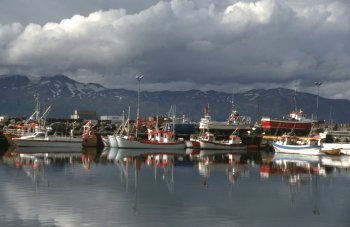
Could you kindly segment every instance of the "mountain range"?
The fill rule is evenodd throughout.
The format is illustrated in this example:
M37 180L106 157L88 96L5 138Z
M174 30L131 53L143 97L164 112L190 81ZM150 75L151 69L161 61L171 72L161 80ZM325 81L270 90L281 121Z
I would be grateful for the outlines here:
M122 115L123 111L127 113L130 105L131 117L135 117L137 109L137 91L122 89L110 89L95 83L81 83L61 75L33 79L24 75L1 75L0 80L0 115L19 116L29 116L34 112L35 104L34 96L38 93L40 101L43 106L54 105L48 117L67 118L76 110L96 110L98 115ZM140 116L146 116L167 115L172 105L176 105L176 116L186 115L194 121L198 121L204 115L203 108L209 104L209 112L214 120L223 120L227 119L232 109L232 100L235 109L239 111L240 115L249 116L255 121L260 120L262 116L269 116L273 118L281 118L296 108L301 109L307 113L309 117L316 115L316 105L317 95L299 92L295 96L295 91L283 88L265 89L255 89L245 92L232 94L223 92L194 90L182 91L143 91L141 86L140 99ZM350 101L342 99L330 99L319 97L318 119L340 123L350 123Z

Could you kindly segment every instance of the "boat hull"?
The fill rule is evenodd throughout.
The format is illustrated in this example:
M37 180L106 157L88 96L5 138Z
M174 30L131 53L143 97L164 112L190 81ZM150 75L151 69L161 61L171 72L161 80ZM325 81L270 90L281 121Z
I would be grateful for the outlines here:
M316 145L282 145L274 142L272 144L276 153L283 153L302 154L313 155L317 155L321 154L321 147Z
M186 148L198 148L196 149L200 148L200 142L198 141L193 141L187 140L189 141L185 141L186 145Z
M241 150L246 149L246 145L238 144L226 144L217 142L201 141L200 142L200 149L220 150Z
M166 143L152 141L146 140L132 140L120 137L117 137L118 147L121 148L127 148L146 149L185 149L185 144L183 141Z
M261 126L265 131L268 130L275 130L279 129L280 130L295 130L306 131L310 131L312 127L312 122L302 122L296 121L280 120L262 119L261 122Z

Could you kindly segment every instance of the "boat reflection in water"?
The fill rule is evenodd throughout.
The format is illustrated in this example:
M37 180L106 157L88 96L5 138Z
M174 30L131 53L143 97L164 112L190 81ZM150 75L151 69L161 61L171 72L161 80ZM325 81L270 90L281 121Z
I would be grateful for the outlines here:
M3 161L9 165L24 171L32 180L35 186L49 186L48 178L45 172L45 166L63 163L67 164L81 163L82 155L82 148L71 148L63 149L65 148L47 147L16 147L14 148L10 147L7 151L5 156L3 157Z
M81 157L82 163L85 170L88 171L91 169L91 165L94 160L95 160L96 156L97 153L96 148L92 147L85 147L82 152Z
M49 153L47 154L56 153L81 153L83 149L81 148L83 147L14 147L12 151L16 153Z
M115 160L119 167L121 171L122 179L124 178L126 181L126 186L128 186L128 166L133 164L135 172L135 189L137 182L137 174L141 169L142 164L146 164L148 166L154 166L154 176L157 181L157 168L162 168L163 172L162 179L167 181L169 184L173 184L173 169L175 162L183 160L185 154L185 150L181 149L154 149L156 150L148 149L123 149L119 148L117 152ZM169 173L171 170L171 174Z
M268 178L272 174L311 174L326 175L330 174L334 170L341 171L341 169L346 169L350 167L350 156L342 156L322 155L316 156L312 155L292 154L287 154L277 153L272 156L268 154L263 154L262 158L264 165L261 166L260 171L261 177Z
M16 147L12 148L8 151L9 155L8 157L16 159L16 167L21 167L25 164L30 163L41 163L45 165L49 165L59 163L69 164L82 163L84 170L90 170L92 162L95 160L97 152L96 148L92 147L79 148L69 147L65 148L49 147ZM26 161L27 158L30 161Z
M333 168L338 170L339 171L341 169L346 169L350 168L350 157L348 156L322 156L321 159L321 165L325 167L325 168L329 167L333 167Z
M247 149L243 149L241 150L201 150L197 156L198 162L198 168L199 174L203 176L203 186L208 188L210 174L213 172L226 172L229 182L234 183L237 181L238 177L242 175L249 176L249 168L246 162L245 164L242 157L247 155Z
M263 156L263 161L266 163L260 167L260 176L263 178L269 178L271 174L280 174L284 175L289 176L290 180L289 179L290 183L296 182L299 178L301 183L303 176L309 176L310 174L319 173L320 171L320 156L308 155L296 154L292 154L276 153L271 157L267 158Z
M313 208L312 213L316 215L320 215L320 211L318 207L319 182L323 182L323 183L327 189L332 183L331 177L332 173L336 171L338 173L344 170L345 172L350 166L350 157L346 156L336 156L322 155L318 156L295 154L287 154L275 153L272 158L262 156L264 164L260 167L260 177L267 179L276 176L282 176L282 181L287 182L290 188L291 198L292 205L294 205L296 198L304 193L305 189L311 198L313 198Z
M120 170L121 178L121 183L124 184L125 179L125 186L127 191L129 188L129 166L132 165L134 166L134 187L135 195L133 207L133 210L136 214L138 211L138 199L139 195L138 182L139 173L141 170L142 164L146 164L148 168L149 167L154 167L154 179L157 183L158 173L158 168L162 169L161 180L166 183L169 192L174 192L174 168L175 162L183 160L183 156L185 155L185 149L154 149L156 150L148 149L123 149L119 148L116 156L115 160Z
M76 152L53 152L49 150L42 152L31 152L9 150L0 159L0 186L3 219L0 218L1 226L18 226L18 223L27 223L31 226L145 226L288 226L348 226L349 220L345 214L349 205L348 194L350 157L342 156L317 156L264 153L259 157L260 152L252 153L245 151L240 152L217 150L171 150L107 149L100 151L83 149Z

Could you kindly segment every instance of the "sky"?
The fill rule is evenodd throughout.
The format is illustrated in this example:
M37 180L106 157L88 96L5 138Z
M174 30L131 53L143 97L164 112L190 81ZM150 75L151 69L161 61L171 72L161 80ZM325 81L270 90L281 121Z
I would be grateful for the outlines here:
M25 74L33 77L63 74L77 81L99 83L108 88L123 88L137 90L138 82L134 76L143 75L141 90L188 90L192 89L240 92L252 89L283 87L316 94L317 88L314 83L323 82L318 91L321 97L350 99L350 9L350 1L346 0L212 0L170 0L164 1L148 0L1 0L0 17L0 75L13 74Z

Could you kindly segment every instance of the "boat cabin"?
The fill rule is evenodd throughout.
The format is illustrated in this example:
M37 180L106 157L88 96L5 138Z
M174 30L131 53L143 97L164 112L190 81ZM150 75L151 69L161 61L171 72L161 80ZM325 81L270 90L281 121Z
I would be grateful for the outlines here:
M301 110L297 111L290 112L288 118L292 120L300 121L301 120L306 119L307 114L303 111L300 109Z
M204 141L209 141L214 142L215 141L215 137L214 134L209 132L205 132L205 133L202 139Z
M153 141L164 142L166 143L174 141L175 137L174 133L166 130L164 130L161 128L157 130L153 129L148 129L148 140Z
M241 144L242 142L241 138L239 137L241 136L235 135L230 135L229 140L229 144Z

